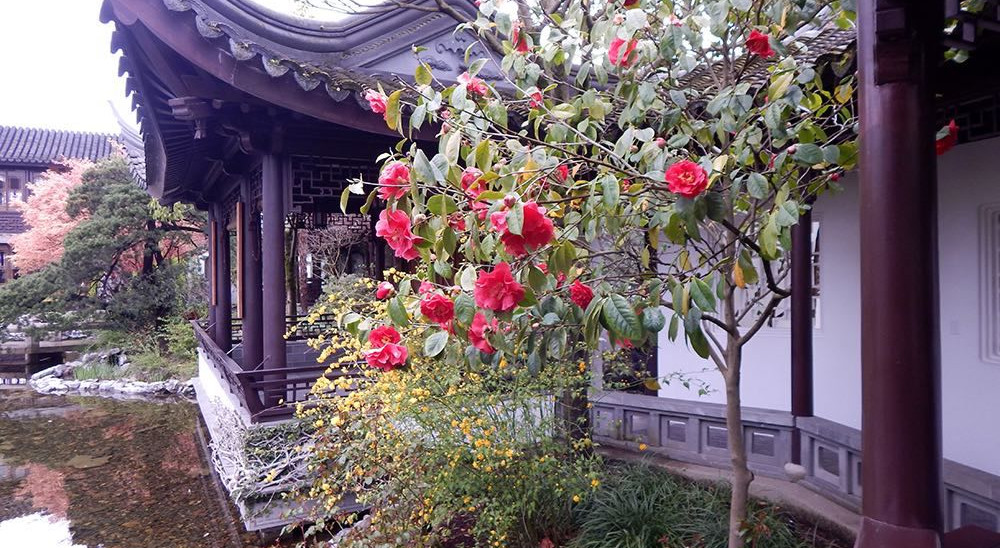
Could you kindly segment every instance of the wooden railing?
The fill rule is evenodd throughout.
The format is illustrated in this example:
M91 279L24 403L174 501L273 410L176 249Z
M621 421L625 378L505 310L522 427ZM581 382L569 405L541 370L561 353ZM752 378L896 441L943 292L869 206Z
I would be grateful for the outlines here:
M245 370L220 348L197 321L192 322L198 343L223 383L236 398L239 404L249 412L252 422L258 423L279 421L293 417L298 403L308 402L311 388L322 375L332 379L347 377L352 378L360 376L360 363L348 367L348 371L327 371L327 365L321 364L298 367L276 368L261 368L253 370ZM338 389L339 396L347 392Z
M336 316L332 314L323 314L318 317L316 321L310 323L306 321L308 316L286 316L285 321L286 333L288 333L287 340L293 341L310 339L324 332L337 328ZM234 345L243 341L243 318L232 318L232 342Z

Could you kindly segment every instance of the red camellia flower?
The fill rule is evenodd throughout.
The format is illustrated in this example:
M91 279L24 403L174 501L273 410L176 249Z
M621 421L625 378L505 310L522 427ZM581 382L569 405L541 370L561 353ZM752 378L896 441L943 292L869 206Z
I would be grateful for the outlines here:
M533 201L523 204L523 221L520 235L511 232L505 218L502 224L501 239L507 253L518 258L551 242L554 237L554 224L545 214L546 210ZM496 228L498 223L494 221L494 225Z
M431 321L443 326L449 322L454 318L454 304L452 300L442 294L436 293L427 294L420 302L420 309L422 314Z
M387 281L383 281L377 286L376 293L376 299L382 300L392 295L395 291L393 284Z
M385 239L390 248L394 250L396 256L405 260L414 260L420 255L415 246L418 239L412 232L410 218L406 213L400 210L384 210L380 213L379 220L376 224L376 235Z
M502 262L495 266L492 272L480 272L475 283L474 298L477 306L491 310L505 312L513 310L524 297L525 290L512 276L509 264Z
M368 339L373 348L365 352L366 362L371 366L386 371L402 366L406 362L408 355L406 347L398 344L401 339L400 334L391 326L380 326L370 331Z
M582 309L586 309L594 297L594 292L590 287L584 284L577 278L570 286L570 297L572 301Z
M387 97L383 94L373 89L370 89L365 92L364 98L367 100L372 111L378 114L385 114L387 107Z
M936 149L936 154L940 156L947 152L957 144L958 134L958 127L954 119L952 119L947 126L938 132L938 137L935 143Z
M467 93L478 96L484 96L489 93L489 89L483 80L472 76L467 72L463 72L457 79L459 83L466 86Z
M612 66L619 66L623 68L628 67L631 62L629 58L637 45L637 40L630 40L626 41L616 37L610 42L608 53L608 57Z
M379 347L388 344L393 344L401 342L401 336L394 327L388 325L384 325L375 328L369 332L368 341L374 347Z
M365 358L368 365L375 368L385 371L389 371L395 369L404 365L408 357L408 352L405 346L397 344L387 344L379 348L375 348L365 352Z
M756 30L752 30L746 41L746 47L749 52L764 58L770 58L776 54L770 45L770 39L769 35L760 32Z
M460 182L463 190L469 197L476 198L485 190L484 183L481 178L484 173L480 170L471 166L463 170Z
M527 95L529 102L529 106L532 108L540 108L543 104L543 96L541 91L534 87Z
M407 165L399 161L394 161L385 166L379 177L379 194L382 199L387 200L391 198L399 199L406 195L409 190L410 180L410 171Z
M522 31L520 22L516 22L513 26L511 34L511 42L515 50L520 53L527 53L530 49L527 40Z
M465 219L461 212L456 212L451 214L448 218L448 225L453 229L459 231L464 231L467 229Z
M556 169L555 174L556 178L560 183L564 183L569 177L569 170L568 166L564 164L560 164Z
M497 327L497 320L493 318L492 322L487 322L484 314L480 312L476 312L469 328L469 339L473 346L479 350L486 353L493 353L495 350L486 338L487 331L494 331Z
M705 191L708 185L708 177L706 172L701 166L694 162L685 159L677 162L670 166L665 175L665 180L668 184L669 191L687 198L693 198Z

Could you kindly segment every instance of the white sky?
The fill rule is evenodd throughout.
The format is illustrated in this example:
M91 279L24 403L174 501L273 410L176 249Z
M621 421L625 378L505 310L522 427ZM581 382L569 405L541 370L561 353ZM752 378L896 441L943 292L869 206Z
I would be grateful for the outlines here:
M110 53L110 39L113 25L100 23L99 16L102 0L0 0L0 125L118 133L119 127L109 104L111 100L127 121L134 122L131 102L124 94L124 79L117 76L118 55ZM262 4L281 10L291 9L295 0L256 0Z

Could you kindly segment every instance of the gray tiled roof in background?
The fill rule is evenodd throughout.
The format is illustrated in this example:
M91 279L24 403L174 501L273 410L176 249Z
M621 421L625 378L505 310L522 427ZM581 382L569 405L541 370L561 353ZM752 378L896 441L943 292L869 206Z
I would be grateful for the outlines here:
M46 165L55 160L62 158L86 159L96 161L110 155L113 151L111 141L117 139L115 135L81 132L76 132L46 129L0 126L0 164L11 164Z

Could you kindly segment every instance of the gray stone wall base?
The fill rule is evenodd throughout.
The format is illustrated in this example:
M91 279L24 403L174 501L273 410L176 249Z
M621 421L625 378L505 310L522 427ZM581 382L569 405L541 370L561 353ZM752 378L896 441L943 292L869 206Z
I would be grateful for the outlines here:
M606 446L636 451L642 443L645 451L679 461L725 468L730 467L723 405L625 393L603 391L593 395L591 413L595 441ZM797 429L801 438L801 462L806 474L801 481L802 485L854 511L859 511L863 489L861 482L861 432L819 417L794 417L786 412L762 409L743 408L744 429L750 469L756 474L788 480L784 466L791 461L792 434ZM946 459L943 464L945 524L946 532L967 525L974 525L1000 533L1000 477Z

